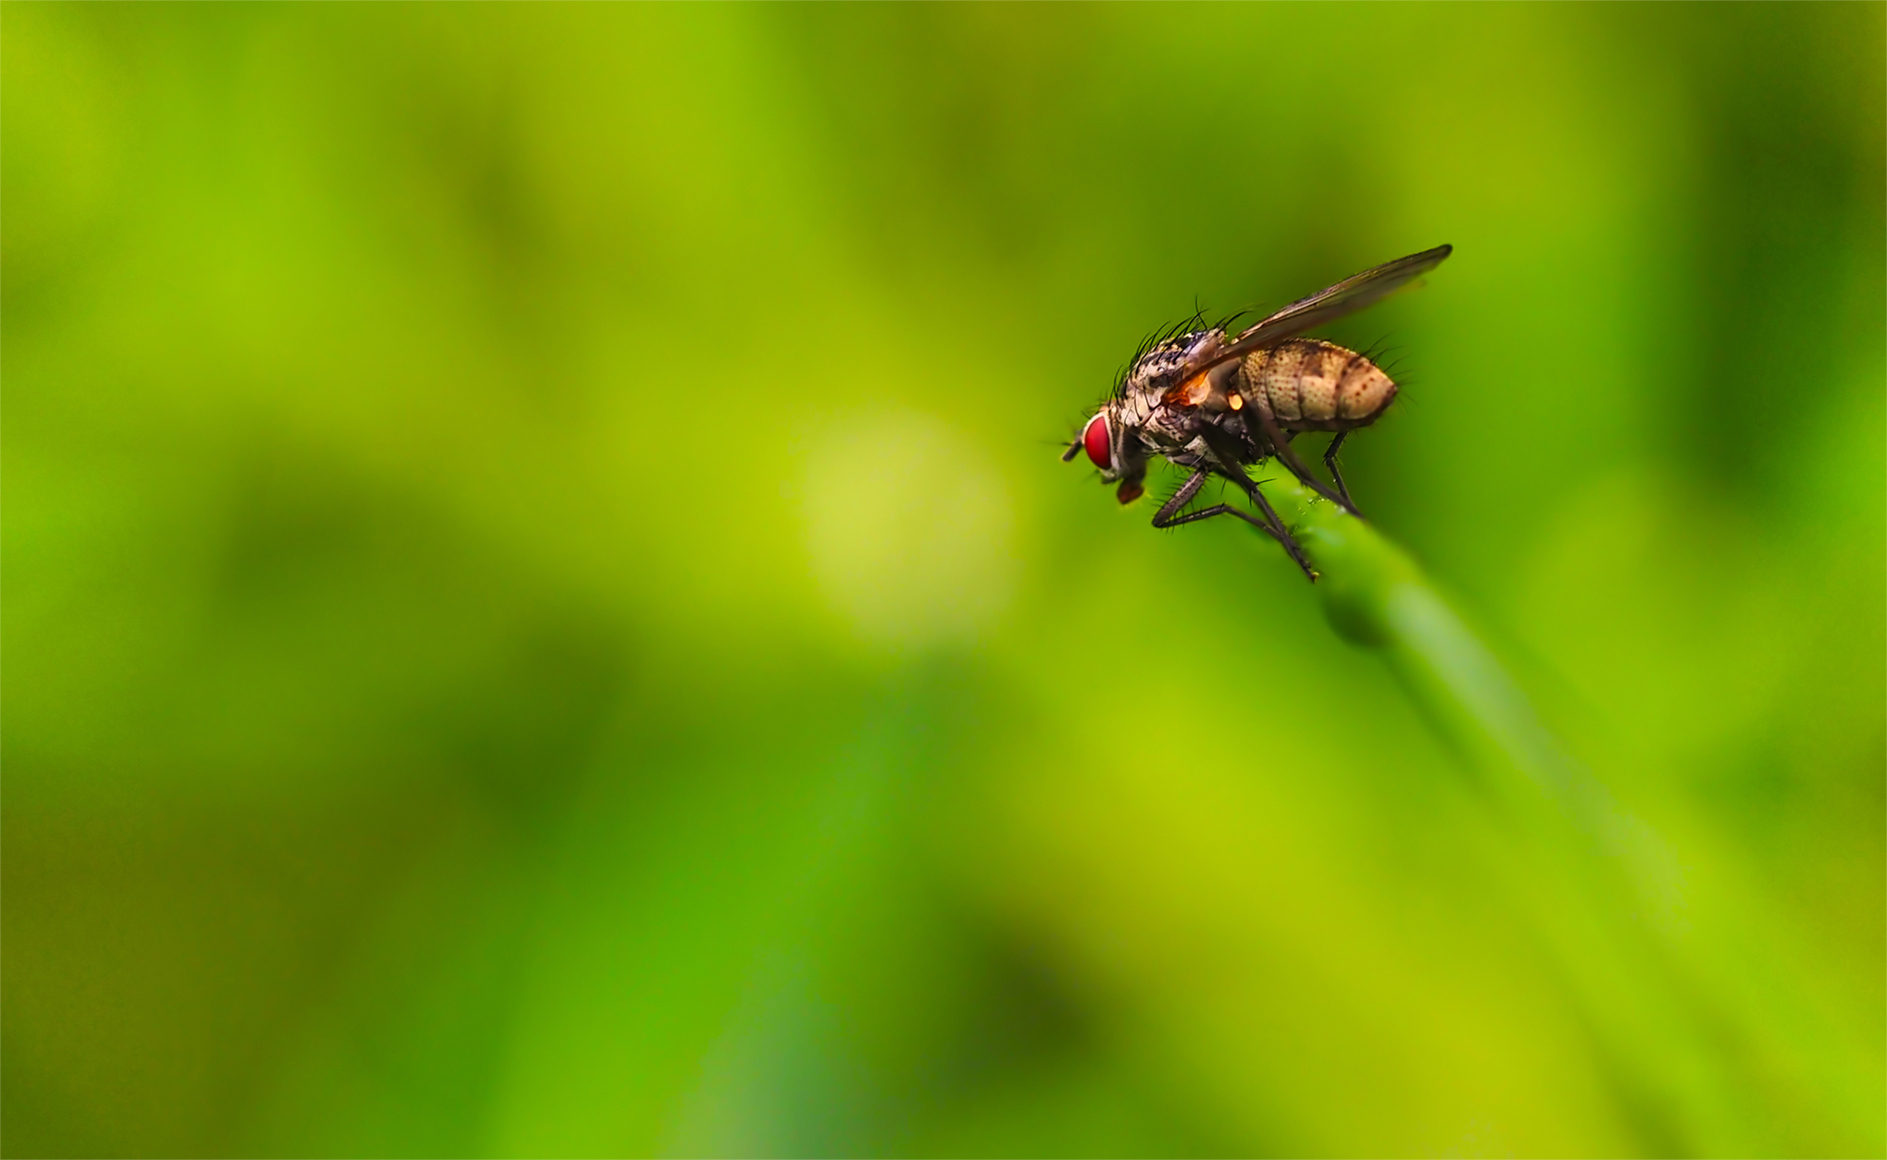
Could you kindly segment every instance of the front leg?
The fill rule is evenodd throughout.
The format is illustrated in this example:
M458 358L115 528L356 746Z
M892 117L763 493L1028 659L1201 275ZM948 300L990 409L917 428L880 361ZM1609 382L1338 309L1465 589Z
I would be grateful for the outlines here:
M1197 493L1209 477L1209 473L1201 468L1194 473L1174 496L1165 503L1153 517L1152 525L1156 528L1164 529L1183 525L1219 515L1230 514L1242 519L1282 542L1286 539L1279 529L1229 504L1221 504L1185 514L1178 514Z
M1195 469L1194 473L1170 499L1163 504L1153 517L1152 524L1157 528L1176 526L1180 522L1190 522L1183 520L1177 521L1172 518L1199 492L1209 474L1203 469Z
M1176 515L1206 484L1207 471L1201 468L1153 515L1154 528L1171 528L1220 515L1234 515L1283 545L1285 552L1313 583L1317 583L1317 573L1296 540L1259 489L1235 458L1224 458L1228 468L1221 473L1246 493L1265 515L1262 520L1229 504L1217 504L1181 515ZM1226 437L1206 435L1206 442L1215 456L1222 452L1218 440Z

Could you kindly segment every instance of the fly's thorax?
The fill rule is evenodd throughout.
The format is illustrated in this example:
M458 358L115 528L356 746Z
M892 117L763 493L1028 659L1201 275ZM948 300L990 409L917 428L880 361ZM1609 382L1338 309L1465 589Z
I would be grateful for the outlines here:
M1132 408L1131 420L1143 422L1150 418L1168 393L1194 368L1224 345L1224 332L1218 328L1185 333L1159 343L1138 356L1121 383L1115 397Z
M1139 408L1124 408L1126 413L1138 416L1124 431L1132 435L1135 443L1143 455L1167 456L1185 447L1196 437L1201 419L1192 409L1169 406L1157 401Z
M1136 391L1126 394L1112 405L1117 422L1127 428L1136 429L1144 426L1158 407L1159 403L1157 395L1150 395L1143 391Z
M1158 393L1146 390L1130 390L1111 405L1111 412L1122 442L1128 445L1124 450L1129 456L1137 449L1141 454L1163 455L1185 444L1192 436L1190 417L1182 411L1164 404Z
M1369 425L1389 406L1397 391L1396 384L1368 358L1333 344L1314 339L1296 339L1253 352L1244 359L1240 369L1243 389L1258 405L1266 407L1282 429L1341 431Z

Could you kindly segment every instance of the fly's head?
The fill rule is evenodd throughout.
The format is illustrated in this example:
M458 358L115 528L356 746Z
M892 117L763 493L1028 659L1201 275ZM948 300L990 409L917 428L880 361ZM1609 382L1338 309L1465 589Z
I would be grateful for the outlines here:
M1136 426L1130 420L1130 411L1120 398L1108 401L1085 425L1081 435L1064 453L1063 460L1068 462L1083 451L1099 470L1103 483L1118 484L1117 499L1122 504L1130 503L1143 493L1148 457Z
M1168 396L1185 380L1191 367L1197 366L1223 344L1224 332L1217 328L1162 335L1139 353L1110 398L1086 424L1081 435L1064 453L1065 462L1084 451L1099 470L1104 483L1117 484L1117 500L1125 505L1144 493L1144 479L1151 457L1186 444L1191 434L1180 435L1193 420L1182 409L1169 405Z

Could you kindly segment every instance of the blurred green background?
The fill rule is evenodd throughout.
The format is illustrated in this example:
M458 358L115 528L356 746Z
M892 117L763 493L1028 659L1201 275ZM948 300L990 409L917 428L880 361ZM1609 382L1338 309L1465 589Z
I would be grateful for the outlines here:
M1880 1154L1886 1148L1884 450L1883 7L38 6L0 10L4 279L4 1149L8 1155L403 1154ZM1056 455L1145 333L1194 311L1280 304L1372 264L1445 241L1458 250L1422 287L1325 332L1387 349L1402 401L1345 451L1359 503L1451 592L1664 859L1665 903L1625 917L1677 949L1683 1002L1526 884L1526 849L1375 656L1339 642L1283 553L1230 520L1161 534ZM1675 1107L1658 1076L1715 1075Z

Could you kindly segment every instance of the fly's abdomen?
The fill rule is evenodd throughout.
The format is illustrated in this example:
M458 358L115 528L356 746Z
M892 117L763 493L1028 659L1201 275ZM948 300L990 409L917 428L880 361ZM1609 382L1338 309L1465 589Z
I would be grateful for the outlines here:
M1241 390L1253 403L1266 407L1283 430L1343 431L1369 425L1390 405L1398 387L1381 369L1364 356L1320 340L1294 339L1247 355L1240 366Z

